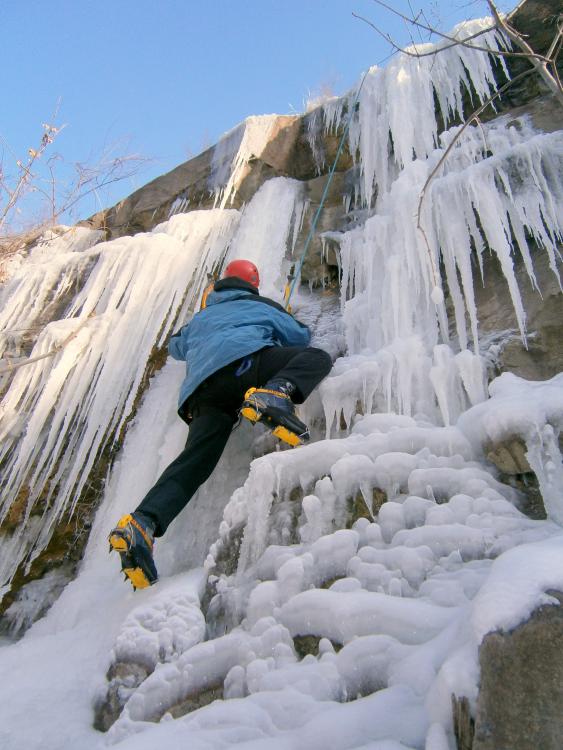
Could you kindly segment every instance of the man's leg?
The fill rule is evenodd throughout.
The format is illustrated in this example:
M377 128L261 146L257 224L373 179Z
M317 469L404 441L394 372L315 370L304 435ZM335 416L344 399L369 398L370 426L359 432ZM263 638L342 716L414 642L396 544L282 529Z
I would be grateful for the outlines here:
M328 353L321 349L310 347L271 347L258 352L257 386L263 386L273 378L288 381L295 387L295 391L292 395L292 401L298 404L303 403L313 390L329 373L332 368L332 360Z
M234 414L215 409L196 407L196 415L191 424L186 445L181 454L166 469L135 511L122 517L108 537L110 549L119 553L123 572L135 589L149 586L156 582L158 575L153 558L154 536L161 536L169 524L182 510L202 483L208 478L220 458L233 426Z
M300 445L309 439L309 428L296 416L293 404L303 402L314 388L330 371L332 364L330 356L322 350L310 347L275 347L261 350L256 356L256 370L252 374L259 386L248 388L241 410L242 416L252 422L261 422L270 428L275 436L292 446Z
M168 466L152 488L144 498L135 511L155 526L155 536L163 535L171 521L181 512L200 486L208 478L219 461L233 427L233 418L227 412L207 406L194 408L195 414L189 428L189 432L185 448L175 460Z

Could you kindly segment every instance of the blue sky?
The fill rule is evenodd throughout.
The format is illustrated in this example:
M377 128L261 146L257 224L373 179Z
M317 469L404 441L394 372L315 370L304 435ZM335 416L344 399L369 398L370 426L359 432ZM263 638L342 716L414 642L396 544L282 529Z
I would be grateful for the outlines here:
M59 101L58 123L66 125L49 152L62 155L54 165L62 182L73 162L95 162L104 149L117 143L115 153L139 153L152 160L135 176L84 201L72 219L89 215L103 205L111 205L143 184L200 152L246 117L253 114L302 112L307 97L327 88L338 95L350 88L368 66L385 61L391 47L366 25L352 16L352 12L365 16L406 45L410 38L405 23L370 0L85 0L2 0L0 7L0 44L2 105L0 116L0 145L6 174L17 157L24 160L29 147L37 146L43 122L49 122ZM448 30L460 19L485 14L485 2L388 0L394 7L407 13L421 10L443 30Z

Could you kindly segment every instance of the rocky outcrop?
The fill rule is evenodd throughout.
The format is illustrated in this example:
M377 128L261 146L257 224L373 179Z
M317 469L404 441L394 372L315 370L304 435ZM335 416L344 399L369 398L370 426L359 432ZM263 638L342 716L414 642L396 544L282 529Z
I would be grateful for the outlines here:
M182 211L212 208L217 202L217 187L214 183L214 175L221 157L220 143L144 186L112 208L96 214L83 224L106 230L108 239L150 230L159 223L165 220L181 206ZM304 137L304 119L299 115L283 116L276 116L270 130L268 140L259 152L251 154L235 193L228 202L229 207L239 208L251 199L262 184L273 177L284 176L306 181L316 176L314 160ZM246 124L242 123L238 128L243 129Z
M110 668L106 676L108 683L106 694L94 708L94 718L93 725L95 729L105 732L111 727L121 713L127 700L152 671L145 666L131 662L116 662Z
M518 491L520 500L518 504L519 509L532 519L545 519L547 514L537 479L530 466L526 454L527 448L522 438L516 435L485 447L484 453L486 457L499 470L499 480L513 487Z
M562 344L563 296L556 276L550 268L546 254L533 247L531 254L539 292L532 287L521 256L514 258L516 276L522 296L523 306L527 313L527 336L524 341L521 337L508 287L501 271L497 256L488 255L484 262L484 284L476 283L475 294L483 348L490 353L494 375L509 371L531 380L546 380L563 370L563 348Z
M496 632L486 635L480 649L480 661L481 677L473 746L472 750L529 750L533 748L544 750L560 750L563 736L563 606L563 593L549 592L560 602L559 606L546 605L534 612L528 621L508 633Z

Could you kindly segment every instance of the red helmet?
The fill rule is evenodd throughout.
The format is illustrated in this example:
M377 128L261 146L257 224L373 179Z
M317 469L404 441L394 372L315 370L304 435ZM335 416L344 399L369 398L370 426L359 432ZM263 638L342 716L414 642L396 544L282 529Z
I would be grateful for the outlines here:
M259 273L255 264L248 260L238 259L230 262L227 266L223 274L223 278L236 277L245 280L257 288L259 287Z

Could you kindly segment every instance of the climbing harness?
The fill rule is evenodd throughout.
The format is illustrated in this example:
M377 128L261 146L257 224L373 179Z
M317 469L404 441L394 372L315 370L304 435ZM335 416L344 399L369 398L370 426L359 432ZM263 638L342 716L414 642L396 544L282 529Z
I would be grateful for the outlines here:
M332 181L338 160L342 152L345 140L348 134L350 127L359 99L360 94L369 69L364 74L355 96L353 103L350 109L348 119L340 140L336 155L330 170L326 184L318 207L316 211L308 234L305 243L301 257L297 264L292 269L289 276L284 295L284 302L286 310L290 312L290 299L296 285L298 277L300 278L301 270L311 242Z

